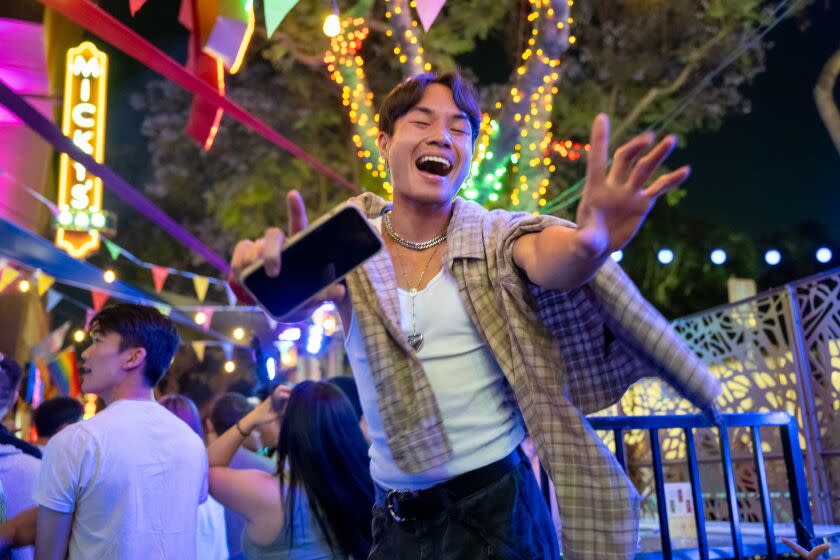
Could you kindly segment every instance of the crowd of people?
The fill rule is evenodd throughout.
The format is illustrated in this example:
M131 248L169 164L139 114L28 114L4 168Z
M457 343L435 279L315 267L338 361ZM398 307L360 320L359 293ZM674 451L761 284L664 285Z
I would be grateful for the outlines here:
M107 406L91 418L78 422L78 409L66 402L45 402L35 412L41 450L0 429L1 554L41 560L203 558L379 560L561 558L580 560L631 560L638 550L640 496L615 458L590 427L584 414L611 406L642 375L663 375L714 420L719 384L608 256L631 241L658 197L688 179L688 166L653 177L677 143L673 134L657 141L650 131L638 135L609 156L609 118L600 114L593 121L586 180L574 224L549 216L487 209L456 196L469 174L481 118L476 90L457 73L415 76L398 85L380 104L377 144L393 186L392 202L366 192L350 201L381 235L384 249L309 303L336 302L354 379L279 385L256 407L236 393L194 402L183 394L168 394L158 402L153 391L171 364L179 339L174 323L153 308L124 303L103 308L90 322L90 344L81 355L81 389L99 395ZM231 261L233 289L239 288L243 271L260 262L270 277L279 275L285 233L271 227L261 239L238 242ZM16 398L22 372L12 360L2 361L0 412L4 414ZM292 190L287 197L290 236L305 230L308 222L302 197ZM553 483L548 501L535 476L535 455Z

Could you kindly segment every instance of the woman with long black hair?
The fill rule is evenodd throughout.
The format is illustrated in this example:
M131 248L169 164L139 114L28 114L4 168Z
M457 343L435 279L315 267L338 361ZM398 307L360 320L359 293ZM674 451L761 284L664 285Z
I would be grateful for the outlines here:
M358 420L351 404L341 390L326 382L304 381L291 390L284 386L278 387L272 395L208 447L210 492L223 505L243 515L247 521L243 537L243 551L249 560L276 560L367 559L371 544L371 512L374 496L373 484L369 472L368 446L359 427ZM228 464L235 451L253 429L270 422L279 422L281 427L277 453L278 475L272 475L259 471L229 469Z

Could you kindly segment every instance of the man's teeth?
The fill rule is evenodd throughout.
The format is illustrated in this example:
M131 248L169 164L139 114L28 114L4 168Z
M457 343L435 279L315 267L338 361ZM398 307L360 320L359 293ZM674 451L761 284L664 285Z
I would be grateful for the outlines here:
M450 162L444 158L435 156L424 156L420 158L419 163L432 162L436 162L446 166L447 167L451 167Z

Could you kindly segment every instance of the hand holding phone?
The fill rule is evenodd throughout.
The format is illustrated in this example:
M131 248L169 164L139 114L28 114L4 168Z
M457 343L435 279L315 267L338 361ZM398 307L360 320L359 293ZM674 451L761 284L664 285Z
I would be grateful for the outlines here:
M304 312L328 300L339 302L346 298L345 287L336 282L379 251L383 247L381 239L359 210L351 204L343 204L319 219L309 229L305 208L299 194L293 190L287 197L290 220L288 243L280 228L269 228L264 237L256 241L243 241L237 244L232 261L233 277L259 304L266 312L277 320L291 321L306 317Z

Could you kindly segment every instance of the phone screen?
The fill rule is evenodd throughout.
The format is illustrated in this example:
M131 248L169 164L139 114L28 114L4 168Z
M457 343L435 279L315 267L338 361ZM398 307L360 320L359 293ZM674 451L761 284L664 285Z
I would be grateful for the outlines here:
M354 207L348 206L303 235L281 252L281 272L276 278L268 277L262 265L243 279L243 284L268 312L276 318L282 318L316 294L348 273L378 252L382 246L381 240L361 213Z

